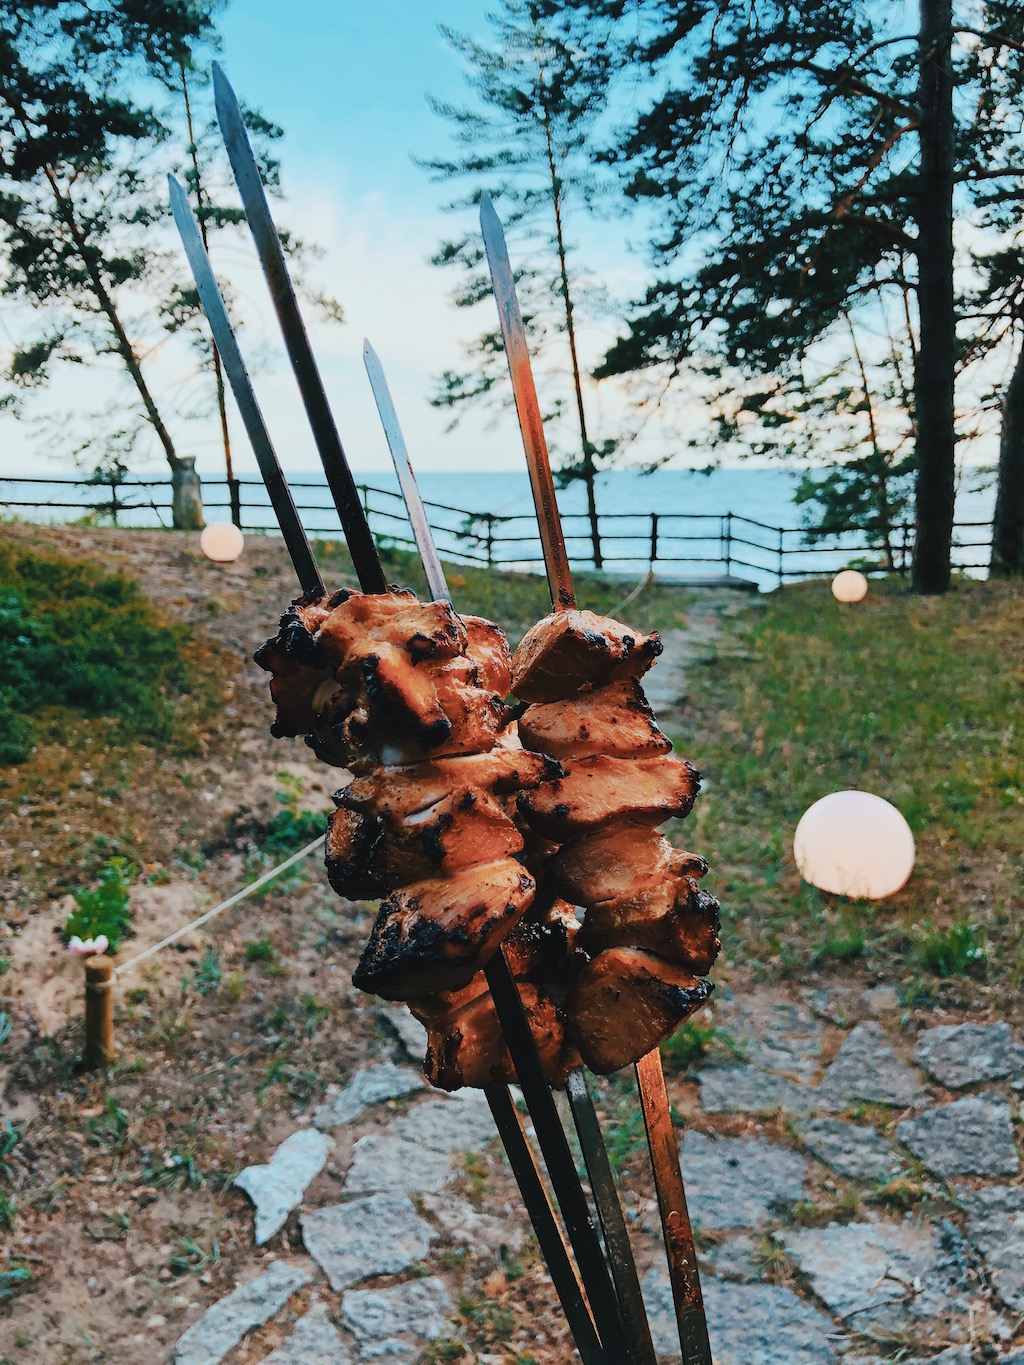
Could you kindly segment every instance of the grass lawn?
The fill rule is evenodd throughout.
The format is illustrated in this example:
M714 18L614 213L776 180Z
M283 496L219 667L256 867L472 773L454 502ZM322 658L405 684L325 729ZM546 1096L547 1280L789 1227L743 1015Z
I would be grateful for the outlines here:
M810 968L856 963L901 986L908 1005L929 1000L967 1004L982 994L994 1005L1016 1012L1024 967L1024 675L1024 585L961 582L944 598L917 598L893 581L873 584L868 600L856 607L836 605L823 582L798 585L770 595L760 610L727 627L744 637L691 668L685 733L676 737L679 750L694 756L706 777L703 793L680 837L713 860L709 885L722 900L730 955L766 974L803 975ZM906 815L917 841L917 866L907 886L892 899L871 904L818 893L801 883L792 858L792 835L803 810L829 791L857 787L886 797Z

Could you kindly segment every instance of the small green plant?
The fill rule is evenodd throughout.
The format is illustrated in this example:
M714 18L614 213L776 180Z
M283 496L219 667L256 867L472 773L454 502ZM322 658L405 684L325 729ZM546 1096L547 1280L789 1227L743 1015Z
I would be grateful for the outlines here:
M7 1159L13 1151L21 1136L20 1131L8 1120L0 1134L0 1172L10 1179L11 1171Z
M0 1270L0 1300L10 1297L18 1287L32 1280L32 1273L28 1267L15 1264L8 1264L4 1269Z
M746 1055L743 1047L728 1030L711 1023L703 1023L692 1019L684 1022L662 1047L662 1055L671 1066L681 1071L687 1070L713 1052L742 1059Z
M97 885L92 888L81 888L74 893L76 908L68 916L63 933L65 943L75 936L83 940L94 939L102 934L107 937L110 953L116 953L130 921L129 906L130 895L128 887L136 871L135 866L123 857L114 857L107 860L100 872Z
M199 994L205 996L209 995L221 984L222 976L218 961L216 949L211 946L206 951L191 978L190 983Z
M150 1184L165 1188L195 1189L203 1184L204 1178L198 1169L193 1155L174 1149L164 1157L163 1166L147 1168L144 1172L144 1177Z
M917 959L922 968L940 977L964 977L968 975L983 975L987 964L986 947L977 928L966 918L960 918L948 929L926 925L916 947Z
M0 1230L11 1230L14 1225L18 1208L18 1204L14 1195L0 1191Z
M245 993L246 982L244 973L236 971L227 974L223 980L223 989L229 1000L233 1003L237 1003Z
M324 1022L330 1017L331 1007L316 1000L315 996L310 993L306 993L301 997L300 1004L306 1017L303 1026L304 1035L311 1038Z
M169 1266L175 1274L199 1273L221 1261L219 1242L215 1239L207 1251L191 1237L179 1237L178 1242L178 1251L169 1259Z
M90 1119L89 1124L90 1135L94 1143L120 1149L125 1144L129 1127L129 1119L114 1095L108 1094L101 1114Z
M250 963L259 962L268 962L273 960L275 956L274 946L269 939L264 939L246 943L243 950L245 961Z

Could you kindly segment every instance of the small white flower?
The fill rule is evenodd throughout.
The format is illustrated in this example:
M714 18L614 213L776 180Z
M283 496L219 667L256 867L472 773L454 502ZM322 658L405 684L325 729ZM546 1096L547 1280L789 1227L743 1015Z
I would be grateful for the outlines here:
M93 939L82 940L79 936L75 935L70 938L67 946L70 952L77 957L85 957L105 954L110 944L106 935L100 935Z

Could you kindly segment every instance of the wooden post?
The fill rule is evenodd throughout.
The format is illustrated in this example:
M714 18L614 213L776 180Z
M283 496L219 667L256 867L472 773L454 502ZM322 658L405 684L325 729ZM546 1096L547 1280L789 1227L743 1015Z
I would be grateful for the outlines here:
M112 985L113 961L109 956L95 955L85 959L85 1040L84 1065L87 1070L103 1069L111 1062L113 1054L113 1000Z

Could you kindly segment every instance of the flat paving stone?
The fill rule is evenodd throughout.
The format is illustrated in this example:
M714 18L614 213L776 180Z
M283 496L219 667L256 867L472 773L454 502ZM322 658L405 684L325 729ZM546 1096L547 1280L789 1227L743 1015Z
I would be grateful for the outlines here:
M458 1245L466 1246L477 1255L495 1255L504 1248L516 1252L523 1244L526 1233L524 1222L526 1215L520 1211L511 1217L501 1218L481 1213L468 1203L445 1194L425 1194L417 1201L424 1212L435 1219L444 1235Z
M389 1135L372 1134L361 1137L354 1146L352 1163L345 1178L344 1187L345 1194L364 1194L383 1191L402 1191L410 1193L439 1190L451 1174L451 1161L447 1155Z
M332 1288L337 1291L349 1288L368 1278L383 1274L399 1274L426 1256L435 1234L432 1228L416 1212L408 1196L398 1193L383 1193L315 1210L301 1216L300 1221L306 1248L328 1276Z
M977 1189L958 1186L955 1191L959 1203L965 1211L967 1222L966 1231L968 1239L984 1259L999 1297L1011 1309L1024 1313L1024 1187L1001 1185Z
M744 1065L731 1067L713 1067L705 1070L699 1075L702 1107L709 1113L765 1113L781 1110L800 1116L812 1113L819 1107L816 1091L791 1080L762 1070L754 1066Z
M703 1276L705 1266L715 1276L743 1282L756 1282L762 1279L761 1268L757 1259L762 1239L746 1234L741 1234L726 1241L706 1247L698 1253Z
M247 1334L267 1321L282 1308L290 1296L312 1280L312 1271L307 1267L278 1260L273 1262L263 1274L241 1285L206 1311L178 1340L171 1357L172 1365L217 1365Z
M686 1132L682 1146L681 1164L688 1193L689 1210L693 1221L703 1228L762 1227L770 1221L777 1206L791 1204L802 1197L808 1162L801 1155L761 1137L712 1137L693 1130Z
M910 1220L899 1223L887 1221L780 1230L773 1235L799 1267L822 1302L852 1330L869 1335L884 1335L905 1329L910 1321L941 1322L947 1340L967 1337L969 1306L959 1294L961 1274L943 1250L937 1230Z
M836 1334L832 1320L788 1289L776 1285L736 1283L708 1276L702 1278L702 1289L708 1321L709 1336L716 1365L832 1365L838 1358L830 1338ZM679 1343L670 1287L665 1269L657 1265L644 1277L642 1288L657 1353L676 1362L679 1358Z
M356 1337L363 1359L385 1359L392 1365L414 1361L424 1344L445 1334L455 1309L448 1289L439 1277L427 1277L379 1290L348 1291L342 1297L342 1310L346 1322Z
M1011 1030L1004 1021L989 1025L963 1024L937 1026L920 1033L914 1054L915 1062L947 1088L958 1089L974 1084L1011 1077L1024 1077L1024 1048L1014 1040Z
M255 1239L257 1245L262 1245L282 1227L293 1209L299 1204L307 1186L323 1167L333 1144L332 1140L314 1127L296 1131L276 1149L268 1164L248 1166L232 1182L247 1193L255 1206Z
M322 1128L341 1126L351 1122L370 1106L407 1095L426 1088L426 1083L422 1075L410 1068L400 1067L391 1062L383 1062L358 1071L337 1094L320 1105L313 1115L313 1125Z
M350 1365L352 1358L342 1338L330 1320L326 1306L321 1303L313 1306L299 1320L285 1343L274 1351L263 1361L261 1365Z
M857 1025L846 1038L825 1074L819 1089L822 1099L845 1107L859 1101L868 1101L905 1108L922 1103L926 1097L920 1076L907 1064L897 1057L882 1026L875 1021L869 1020Z
M824 1031L821 1024L807 1008L790 1001L772 1001L764 1004L755 996L742 996L720 1008L719 1013L744 1047L746 1059L757 1068L801 1082L810 1082L816 1077L823 1044Z
M966 1097L948 1104L935 1107L898 1125L897 1134L900 1141L929 1169L943 1177L970 1174L997 1176L1015 1174L1019 1168L1019 1161L1013 1144L1010 1105L997 1093Z
M427 1030L410 1012L405 1006L396 1004L390 1006L382 1005L378 1007L377 1013L396 1034L404 1050L411 1060L422 1063L427 1047Z
M391 1124L389 1130L391 1134L406 1141L417 1143L435 1152L453 1153L459 1151L478 1152L497 1136L496 1128L487 1103L474 1092L467 1092L470 1097L454 1096L450 1099L428 1100L416 1105L411 1111Z
M797 1132L801 1140L817 1158L840 1174L852 1180L880 1183L892 1180L903 1168L904 1164L893 1145L873 1128L836 1118L828 1117L807 1120L797 1126Z

